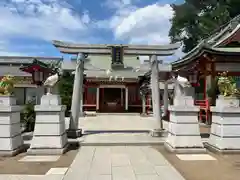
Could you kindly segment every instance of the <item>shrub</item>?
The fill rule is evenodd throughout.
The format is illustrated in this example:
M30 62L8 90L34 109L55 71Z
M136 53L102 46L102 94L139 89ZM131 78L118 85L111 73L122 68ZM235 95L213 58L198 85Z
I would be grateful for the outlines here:
M34 105L36 105L32 102L28 102L25 106L21 114L21 122L24 126L25 128L24 132L30 132L34 131L35 121L35 114L36 116L34 109Z
M62 104L66 105L67 107L65 114L65 116L69 116L71 107L72 96L73 88L74 79L74 75L72 75L72 74L68 72L64 72L64 73L60 80L58 84L58 87L62 102Z

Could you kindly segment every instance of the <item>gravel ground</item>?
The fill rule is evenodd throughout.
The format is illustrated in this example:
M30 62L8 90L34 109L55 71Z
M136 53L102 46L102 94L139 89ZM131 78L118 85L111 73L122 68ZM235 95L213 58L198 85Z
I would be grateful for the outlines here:
M203 161L205 160L197 161L185 161L181 160L173 153L171 153L167 152L163 146L159 147L155 147L157 150L161 152L164 156L182 175L186 180L238 180L240 176L240 154L228 155L215 154L210 152L207 153L210 155L217 159L216 160L210 161Z
M0 157L0 174L18 174L37 175L44 175L52 168L68 168L71 164L75 157L78 151L78 145L76 144L71 144L68 152L61 156L57 161L53 162L21 162L17 160L19 160L26 156L26 153L22 153L14 157Z

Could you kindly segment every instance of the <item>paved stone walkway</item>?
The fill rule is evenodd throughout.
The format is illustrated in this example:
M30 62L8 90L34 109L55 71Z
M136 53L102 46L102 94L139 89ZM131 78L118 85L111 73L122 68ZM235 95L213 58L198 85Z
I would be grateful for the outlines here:
M98 133L94 134L90 134L79 138L79 142L81 143L81 146L116 146L116 145L120 146L124 145L123 146L129 145L127 146L132 146L149 145L147 146L154 145L159 145L164 143L164 138L162 137L150 137L152 136L148 133Z
M109 147L99 146L86 146L81 148L79 152L66 174L63 180L124 180L185 180L166 159L157 151L154 148L146 146L113 146Z
M148 131L157 128L158 124L154 118L152 117L142 117L136 114L137 115L130 115L126 114L118 115L111 114L107 115L105 114L101 114L94 117L89 116L83 117L79 119L79 128L81 128L85 131L106 131L110 130L127 131ZM66 130L69 126L69 118L65 118L66 124ZM164 122L165 128L167 128L167 127Z
M0 175L0 180L62 180L64 176L65 175L57 175L53 174L55 175Z

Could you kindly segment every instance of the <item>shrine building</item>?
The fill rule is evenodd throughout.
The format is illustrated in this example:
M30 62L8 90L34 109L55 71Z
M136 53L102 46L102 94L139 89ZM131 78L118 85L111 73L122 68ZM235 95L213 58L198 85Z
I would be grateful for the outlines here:
M210 107L215 105L216 96L216 92L214 88L215 78L220 74L218 73L227 72L228 76L232 76L236 80L238 89L240 86L240 15L233 19L228 23L222 26L218 29L210 36L202 41L194 48L182 58L172 63L173 70L178 72L187 74L191 83L195 86L195 101L196 105L200 105L200 120L204 118L205 119L210 121Z
M42 81L53 72L49 65L53 63L55 63L53 64L59 63L63 60L62 58L54 57L32 57L10 56L0 56L0 78L6 75L13 75L16 81L14 92L15 97L16 95L17 104L19 105L23 105L27 103L29 101L35 101L36 105L40 103L41 96L44 94L45 90L41 85Z
M124 56L122 68L114 68L114 60L112 56L102 56L92 55L86 58L85 66L84 95L83 107L85 111L112 112L142 112L143 102L139 91L144 84L144 78L149 72L149 63L142 63L137 56ZM18 105L23 105L30 101L35 101L35 104L39 104L41 97L47 90L42 86L42 82L51 74L54 73L49 65L54 64L61 63L61 66L64 71L74 72L76 65L76 58L73 57L71 60L63 60L63 58L57 57L32 57L10 56L0 56L0 76L11 75L15 77L16 81L14 92ZM145 108L151 110L152 105L151 100L151 96L147 96L148 98L145 105ZM160 82L161 96L162 97L164 87L163 82ZM168 89L173 90L172 85ZM148 86L148 94L151 94Z
M140 93L140 77L143 77L145 73L149 70L149 65L142 64L137 56L127 56L121 57L105 55L89 55L85 60L84 68L85 68L84 75L85 73L84 88L83 103L83 107L84 111L111 112L142 112L142 99ZM69 71L74 72L76 65L76 59L72 59L71 61L64 61L62 64L62 69L65 71ZM121 58L122 65L115 66L118 59L116 58Z

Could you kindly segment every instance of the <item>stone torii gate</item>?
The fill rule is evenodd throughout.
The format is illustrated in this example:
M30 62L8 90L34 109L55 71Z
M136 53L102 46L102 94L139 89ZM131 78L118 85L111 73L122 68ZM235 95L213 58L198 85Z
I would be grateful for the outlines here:
M68 43L54 40L53 44L61 53L74 54L78 55L77 60L77 64L75 72L74 84L72 98L71 115L70 120L70 124L68 134L72 138L81 136L81 129L78 129L79 116L83 116L83 110L82 106L83 96L82 98L83 90L84 64L85 54L92 55L90 54L106 55L110 55L113 53L113 49L117 47L121 49L122 54L127 55L150 56L151 70L152 74L151 76L152 88L152 92L154 115L159 125L158 129L162 129L161 117L160 113L160 104L159 85L158 78L159 70L161 71L161 68L159 69L159 64L156 56L170 56L174 54L176 50L180 47L180 44L160 45L124 45L102 44L80 44Z

